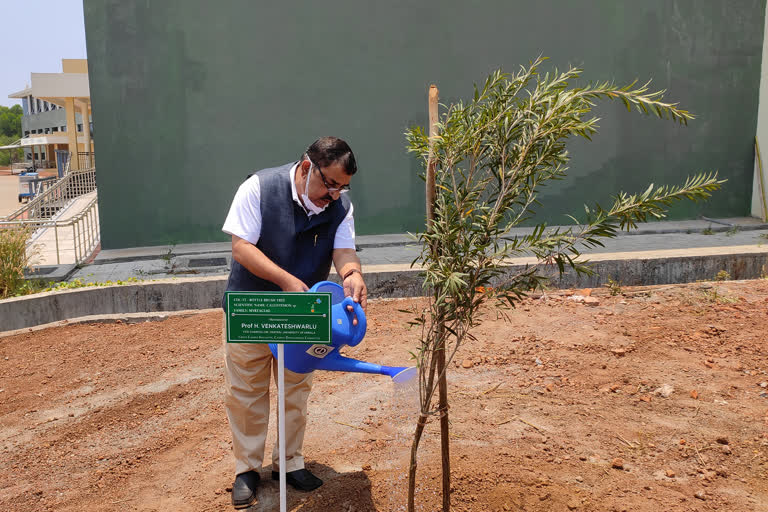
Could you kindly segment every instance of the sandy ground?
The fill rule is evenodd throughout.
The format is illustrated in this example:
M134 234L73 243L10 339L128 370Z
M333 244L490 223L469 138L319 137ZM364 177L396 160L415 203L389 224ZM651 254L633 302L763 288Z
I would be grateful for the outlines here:
M0 169L0 219L14 212L22 206L23 204L18 201L19 188L18 181L18 175L11 175L9 169ZM37 171L41 177L57 176L57 169L41 169Z
M8 175L10 174L0 173L0 218L4 217L17 210L22 205L18 201L18 176Z
M527 300L505 320L485 309L481 324L450 367L453 511L633 511L768 511L768 280L632 288L612 297L606 289L594 290L590 306L560 291ZM229 488L234 464L222 399L221 314L216 312L131 325L125 323L72 325L0 338L0 511L231 511ZM415 417L408 393L396 393L386 377L328 372L316 375L305 448L309 467L326 481L323 487L309 495L288 490L289 511L404 511L407 455ZM420 300L376 301L369 306L367 338L350 355L385 364L406 364L418 334L405 324L412 316L399 310L420 304ZM429 422L419 461L418 511L439 510L438 423ZM259 504L250 510L277 510L277 488L265 466Z

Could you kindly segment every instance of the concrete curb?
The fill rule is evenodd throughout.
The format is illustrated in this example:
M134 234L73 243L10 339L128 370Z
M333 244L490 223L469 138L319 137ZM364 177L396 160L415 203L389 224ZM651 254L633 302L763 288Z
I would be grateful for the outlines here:
M218 308L227 282L227 275L139 282L116 286L94 287L43 293L0 301L0 332L13 331L75 319L104 315L119 315L214 309ZM760 278L768 271L768 252L745 252L722 254L701 254L661 257L629 257L625 254L602 255L600 260L591 262L595 273L591 276L579 275L571 271L549 283L558 288L600 287L610 278L625 286L672 284L714 279L718 272L725 270L733 280ZM406 265L390 265L367 269L366 277L370 298L396 298L420 296L424 294L419 270L410 268ZM513 275L527 266L523 263L509 266L505 275ZM330 279L338 281L338 277L334 275ZM550 274L555 277L555 269Z

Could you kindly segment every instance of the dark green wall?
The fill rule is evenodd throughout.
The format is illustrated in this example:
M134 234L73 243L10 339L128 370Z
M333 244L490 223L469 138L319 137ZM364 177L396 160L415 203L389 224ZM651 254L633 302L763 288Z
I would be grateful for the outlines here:
M237 186L251 170L293 161L317 136L332 134L346 139L356 153L360 170L352 182L358 234L415 231L423 224L423 183L416 177L420 167L405 151L403 133L410 124L426 125L426 91L430 83L438 84L444 104L471 95L472 85L498 66L511 71L542 53L553 66L584 66L586 80L614 79L621 82L654 78L653 84L699 117L687 128L625 112L619 105L600 105L601 131L591 145L575 141L570 178L545 191L541 218L557 223L567 223L564 213L578 209L583 202L604 201L616 190L636 191L650 182L674 184L693 171L716 169L729 180L725 189L706 205L676 208L673 217L748 215L751 190L765 0L665 0L411 1L370 2L331 0L320 2L273 2L186 0L140 1L84 0L94 127L97 138L99 199L103 248L225 240L220 228Z

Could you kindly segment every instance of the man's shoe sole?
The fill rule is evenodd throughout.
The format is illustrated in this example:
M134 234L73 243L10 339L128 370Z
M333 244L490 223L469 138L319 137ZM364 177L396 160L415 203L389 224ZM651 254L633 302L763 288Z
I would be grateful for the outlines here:
M255 504L257 500L257 497L255 493L251 496L251 497L247 503L243 502L239 504L235 504L233 500L233 505L236 510L248 508Z

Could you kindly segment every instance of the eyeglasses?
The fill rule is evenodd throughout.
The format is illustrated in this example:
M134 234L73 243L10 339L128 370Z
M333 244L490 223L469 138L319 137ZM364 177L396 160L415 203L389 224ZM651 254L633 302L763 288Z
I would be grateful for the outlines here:
M350 185L331 186L328 182L324 174L318 165L312 164L318 171L320 175L323 184L329 193L337 192L341 195L350 191Z

